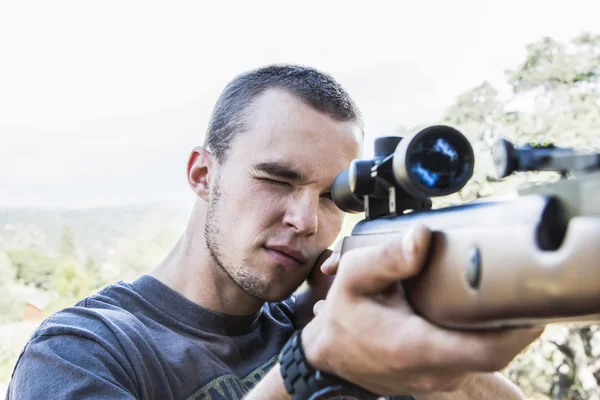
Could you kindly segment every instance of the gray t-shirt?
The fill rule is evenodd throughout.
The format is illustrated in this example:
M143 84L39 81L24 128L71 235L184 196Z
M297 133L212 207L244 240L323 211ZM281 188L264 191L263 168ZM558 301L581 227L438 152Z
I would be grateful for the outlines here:
M144 275L131 283L118 282L68 308L53 315L41 324L21 354L7 392L7 400L25 400L45 398L60 399L133 399L162 400L239 399L259 382L275 363L279 351L294 331L292 320L293 297L279 303L267 303L253 316L234 316L215 313L195 304L152 277Z

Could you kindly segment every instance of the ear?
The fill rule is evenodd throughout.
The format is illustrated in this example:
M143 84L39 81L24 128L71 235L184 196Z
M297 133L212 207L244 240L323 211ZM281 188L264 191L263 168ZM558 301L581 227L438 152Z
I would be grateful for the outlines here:
M216 162L208 150L201 146L198 146L193 149L189 157L187 165L187 175L188 183L192 189L199 197L208 202L209 201L211 176L216 173Z

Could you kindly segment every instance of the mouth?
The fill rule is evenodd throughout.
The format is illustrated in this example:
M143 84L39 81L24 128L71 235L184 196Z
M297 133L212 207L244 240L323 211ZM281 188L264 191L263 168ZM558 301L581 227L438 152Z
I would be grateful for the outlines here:
M280 264L290 268L299 268L307 263L306 257L302 255L302 253L284 246L265 246L264 248L270 258L278 264Z

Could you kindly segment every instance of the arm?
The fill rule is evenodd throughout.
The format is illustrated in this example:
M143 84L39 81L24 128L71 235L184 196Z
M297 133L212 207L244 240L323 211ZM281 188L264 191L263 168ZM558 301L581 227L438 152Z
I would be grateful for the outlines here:
M486 399L509 400L521 400L525 399L524 395L516 385L499 373L490 373L486 374L476 374L472 380L466 384L459 390L451 392L441 392L425 395L416 396L414 400L471 400ZM263 399L276 400L290 400L290 397L286 391L279 370L279 364L276 364L244 400L259 400Z
M415 400L465 400L486 399L509 400L521 400L525 399L524 395L520 389L506 377L500 373L495 373L477 374L458 391L450 392L440 392L426 395L416 396Z
M425 395L416 396L414 400L467 400L486 399L509 400L522 400L526 398L517 386L508 379L499 373L488 373L486 374L476 374L471 381L466 384L459 390L451 392L441 392ZM251 392L243 400L259 400L263 399L276 400L290 400L290 396L286 391L279 370L279 364L276 364Z
M242 400L292 400L286 390L280 372L280 366L278 362L263 378L255 387L252 391L245 396Z

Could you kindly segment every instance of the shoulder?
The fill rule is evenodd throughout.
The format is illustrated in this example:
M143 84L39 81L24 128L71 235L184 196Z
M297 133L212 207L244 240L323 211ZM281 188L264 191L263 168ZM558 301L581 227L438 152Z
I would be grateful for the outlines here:
M99 392L112 398L129 397L137 392L139 385L131 358L132 342L144 336L143 327L132 313L115 302L108 301L113 286L109 286L96 294L81 301L75 305L56 312L41 323L22 350L14 370L9 388L14 394L19 394L19 398L27 399L42 395L48 386L57 387L57 395L60 396L95 387ZM32 381L34 375L38 377Z
M105 343L113 341L125 333L131 334L145 327L136 316L135 311L130 302L117 293L122 289L120 283L108 286L97 293L83 299L74 305L58 311L43 321L33 335L32 339L41 336L76 336Z
M63 309L46 318L35 331L26 346L24 351L38 343L56 343L55 347L51 346L47 348L57 353L63 351L77 351L78 347L73 347L74 342L83 347L97 346L120 363L126 363L127 359L124 354L130 353L136 341L144 340L147 335L147 328L138 318L135 307L120 292L125 284L117 283L107 287L92 295L83 299L74 305ZM62 347L71 344L69 348Z

